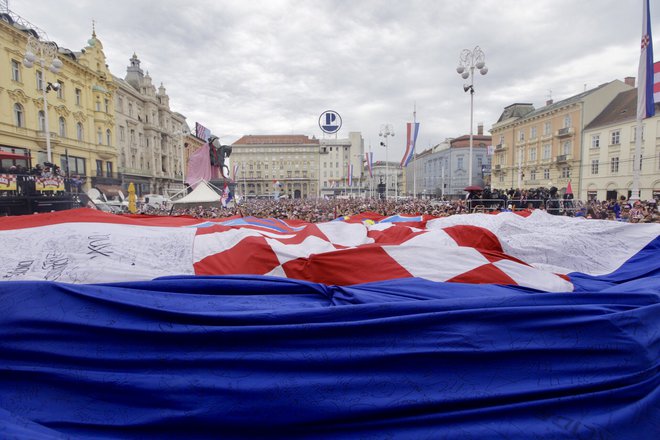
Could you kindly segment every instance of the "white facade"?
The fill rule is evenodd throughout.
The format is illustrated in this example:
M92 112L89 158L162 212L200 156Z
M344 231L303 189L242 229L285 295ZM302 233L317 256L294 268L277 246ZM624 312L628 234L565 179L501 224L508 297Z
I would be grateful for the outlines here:
M633 185L633 164L635 151L636 119L632 118L606 125L585 129L582 156L582 179L579 198L585 200L589 199L606 200L623 196L628 197ZM660 116L656 115L643 121L642 165L640 175L640 199L645 200L653 198L660 198Z
M338 139L320 139L319 169L319 185L322 196L337 195L352 192L358 192L367 185L365 174L369 174L364 166L366 158L364 148L364 142L360 132L349 132L348 138ZM352 165L352 185L348 185L349 165Z

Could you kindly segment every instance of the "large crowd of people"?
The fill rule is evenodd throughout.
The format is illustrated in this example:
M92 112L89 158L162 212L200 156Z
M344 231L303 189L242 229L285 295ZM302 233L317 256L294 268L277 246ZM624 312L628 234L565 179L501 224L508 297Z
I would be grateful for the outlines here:
M487 191L471 193L466 199L445 200L409 198L388 199L342 198L320 199L244 199L237 203L231 202L228 207L218 206L172 206L155 207L143 204L139 213L155 215L184 215L200 218L222 218L234 216L252 216L262 218L273 218L296 219L312 222L321 222L365 212L373 212L384 216L397 215L424 215L439 217L476 212L530 211L537 209L544 210L551 214L581 217L588 219L601 219L635 223L660 222L656 200L642 201L629 201L624 198L610 201L599 201L595 200L584 202L573 199L572 194L558 195L556 188L540 188L536 190L510 191Z

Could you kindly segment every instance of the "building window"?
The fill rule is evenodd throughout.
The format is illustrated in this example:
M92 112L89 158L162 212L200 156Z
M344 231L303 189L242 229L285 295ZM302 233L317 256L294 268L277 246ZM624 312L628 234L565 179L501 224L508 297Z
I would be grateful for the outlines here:
M563 123L563 127L566 128L572 127L571 126L571 119L570 115L566 115L564 118Z
M96 162L96 176L102 176L103 174L103 161L98 159L94 162Z
M83 126L81 122L76 123L77 138L80 142L81 141L83 140L84 134Z
M82 104L82 93L81 89L77 88L75 90L75 102L77 106L81 106Z
M69 170L72 175L76 175L75 174L83 176L86 175L86 168L85 164L86 162L84 158L72 156L69 156Z
M64 99L64 84L62 81L58 81L58 85L57 96L60 99Z
M59 121L59 136L63 138L66 137L66 122L64 118L65 117L60 117L58 123Z
M525 140L524 130L523 132L522 128L520 131L519 129L519 141L521 141L521 142Z
M132 117L133 115L133 105L130 101L128 104L129 116Z
M108 113L109 113L109 101L106 97L106 99L104 99L105 112Z
M551 158L551 145L549 144L544 144L543 147L543 155L542 159L547 160Z
M544 136L548 136L551 135L551 122L545 122L544 125L544 133L543 131Z
M125 127L123 126L119 126L119 129L120 141L125 141Z
M458 157L457 160L457 168L458 170L462 170L463 169L464 159L463 157Z
M530 162L536 162L537 158L537 148L531 148L529 151L529 156ZM531 179L534 180L536 179Z
M530 139L536 139L537 137L537 128L538 127L534 126L530 128Z
M95 107L96 111L100 112L101 110L101 104L99 99L97 97L97 99L95 103Z
M36 84L37 90L42 91L44 90L43 71L37 70L36 73Z
M631 142L636 142L637 131L637 127L635 126L634 126L632 131L632 135ZM640 140L644 141L644 128L645 126L643 124L642 129L642 133L641 135L642 139Z
M17 102L14 106L14 111L15 123L17 127L24 127L25 123L24 118L24 111L22 105L18 103Z
M594 175L598 175L599 167L599 160L597 159L593 159L591 162L591 174Z
M118 97L117 100L117 107L120 113L123 113L123 99L122 97Z
M568 155L571 153L572 145L571 141L565 141L563 144L563 153L564 155Z
M107 129L106 132L106 145L111 145L111 133L110 129Z
M619 145L620 143L620 130L616 130L612 132L611 133L611 145Z
M543 172L544 176L543 179L546 180L550 179L550 170L549 168L545 168Z
M102 145L103 143L103 136L102 132L100 128L98 128L97 131L97 141L99 145Z
M108 177L112 177L113 173L113 163L111 162L106 162L106 176Z
M43 110L40 110L38 113L38 130L44 132L45 132L45 115Z
M536 181L537 175L537 171L534 169L533 168L530 172L530 178L532 181Z
M596 135L592 135L591 138L591 148L596 149L600 147L600 135L598 134Z
M619 159L618 157L614 157L612 158L611 159L611 173L618 173L619 169Z
M11 60L11 70L12 68L11 76L13 81L19 82L21 81L20 72L20 64L19 62L15 60Z
M561 178L570 178L570 167L566 166L561 168Z

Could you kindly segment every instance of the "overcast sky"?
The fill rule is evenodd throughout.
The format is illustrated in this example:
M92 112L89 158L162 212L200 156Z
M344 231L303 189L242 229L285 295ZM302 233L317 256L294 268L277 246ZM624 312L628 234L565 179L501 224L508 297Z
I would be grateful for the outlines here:
M389 160L399 160L405 145L405 123L412 120L415 103L420 127L418 151L451 138L470 133L470 94L463 91L464 80L455 72L461 51L480 46L486 54L487 76L475 75L474 132L481 121L487 130L496 122L504 107L515 102L532 102L538 109L551 97L557 101L609 81L638 75L643 0L427 0L411 1L367 0L185 0L109 0L9 0L10 10L45 31L58 45L77 51L84 47L91 34L94 19L98 39L102 42L111 73L124 78L131 54L136 53L157 87L162 82L169 93L171 109L185 115L190 126L199 121L228 144L247 134L303 134L323 138L317 119L327 109L338 111L344 122L338 137L347 137L349 131L359 131L378 159L385 159L378 132L385 122L394 125L396 135L390 139ZM660 5L651 0L652 32L660 61Z

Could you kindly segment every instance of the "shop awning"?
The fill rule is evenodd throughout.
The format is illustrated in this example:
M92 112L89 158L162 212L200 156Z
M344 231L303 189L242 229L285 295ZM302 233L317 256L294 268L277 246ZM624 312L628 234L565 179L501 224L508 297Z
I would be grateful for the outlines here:
M25 156L27 155L13 153L4 151L0 151L0 160L7 159L28 160L30 159L30 156Z

